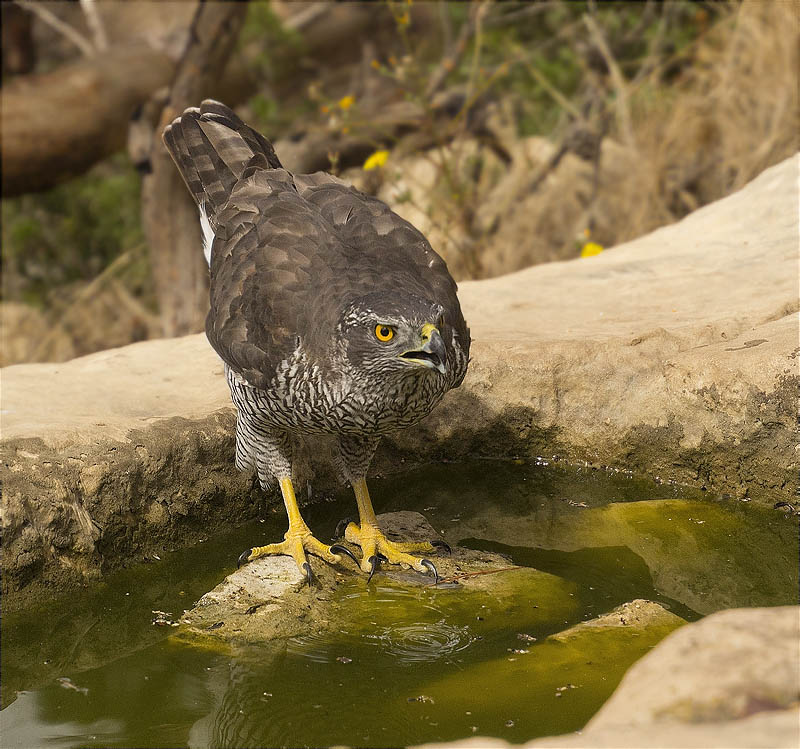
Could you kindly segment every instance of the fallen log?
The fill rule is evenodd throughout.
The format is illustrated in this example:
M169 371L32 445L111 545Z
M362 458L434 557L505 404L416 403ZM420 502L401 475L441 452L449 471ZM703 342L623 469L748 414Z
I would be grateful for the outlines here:
M5 197L46 189L84 172L89 166L124 147L128 121L133 111L161 87L170 84L176 64L170 57L149 47L137 46L112 49L89 59L82 59L49 73L18 77L3 87L0 111L0 152L2 156L2 190Z
M95 163L125 148L130 117L160 89L170 85L175 75L176 63L170 56L151 47L137 44L112 48L91 58L83 58L49 73L20 76L5 84L0 95L0 152L2 156L2 189L4 198L44 190L83 173ZM234 58L211 86L207 95L216 96L225 95L225 100L235 106L255 90L256 84L242 60Z

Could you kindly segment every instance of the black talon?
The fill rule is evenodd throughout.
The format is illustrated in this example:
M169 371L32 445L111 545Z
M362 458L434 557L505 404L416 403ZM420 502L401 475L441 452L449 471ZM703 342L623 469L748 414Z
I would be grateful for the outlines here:
M447 552L448 555L452 555L452 550L449 544L445 541L441 539L435 539L430 542L434 548L440 548Z
M438 585L439 579L438 572L434 564L429 560L425 559L421 559L420 563L429 570L433 574L434 578L434 585Z
M302 566L306 573L306 581L309 586L316 582L316 578L313 573L309 563L305 561Z
M353 521L353 517L347 517L339 521L334 532L334 540L342 537L347 526Z
M788 508L789 512L796 515L799 514L798 512L792 504L785 501L779 501L774 504L773 509L784 508Z
M237 570L244 564L249 561L250 555L252 551L252 548L248 549L239 556L237 563Z
M344 546L340 544L335 544L329 547L329 551L334 554L344 554L350 558L359 566L359 561L352 551Z
M379 569L380 565L380 558L386 559L382 554L370 556L368 560L370 562L371 566L370 572L368 578L367 583L369 583L373 576L375 572Z

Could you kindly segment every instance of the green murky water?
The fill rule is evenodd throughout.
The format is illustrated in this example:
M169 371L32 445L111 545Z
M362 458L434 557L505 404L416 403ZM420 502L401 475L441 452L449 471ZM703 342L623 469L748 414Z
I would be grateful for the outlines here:
M624 671L672 629L668 626L600 631L563 640L547 637L635 598L653 599L687 621L729 607L796 603L798 543L797 519L747 503L711 499L694 491L596 471L523 464L485 462L468 465L432 466L398 479L372 482L377 511L413 509L423 512L451 543L507 554L515 564L530 568L521 578L519 593L503 598L404 586L377 577L369 587L356 574L336 593L352 610L352 619L334 637L306 636L233 655L188 647L169 639L172 628L153 626L154 610L179 614L231 571L242 548L281 536L286 522L280 513L187 550L163 554L151 564L117 573L102 586L57 602L46 610L4 616L2 634L2 706L0 729L3 747L132 747L396 746L479 735L499 736L513 742L580 729L616 687ZM348 491L335 500L307 508L306 517L321 539L331 534L338 520L355 509Z

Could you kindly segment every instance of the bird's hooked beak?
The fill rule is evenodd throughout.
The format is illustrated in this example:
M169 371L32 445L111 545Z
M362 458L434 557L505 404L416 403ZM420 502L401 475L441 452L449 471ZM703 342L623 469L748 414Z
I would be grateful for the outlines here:
M444 342L438 329L432 323L426 323L420 330L420 348L401 353L400 357L416 364L435 369L443 375L446 371L447 356Z

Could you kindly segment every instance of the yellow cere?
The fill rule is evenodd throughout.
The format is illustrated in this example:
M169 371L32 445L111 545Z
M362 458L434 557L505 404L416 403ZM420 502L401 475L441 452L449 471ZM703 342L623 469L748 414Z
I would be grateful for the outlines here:
M436 326L431 323L427 323L421 327L421 336L423 341L428 341L434 331L438 332Z
M375 328L375 335L379 340L383 342L387 342L391 340L394 336L394 330L390 326L379 324Z

